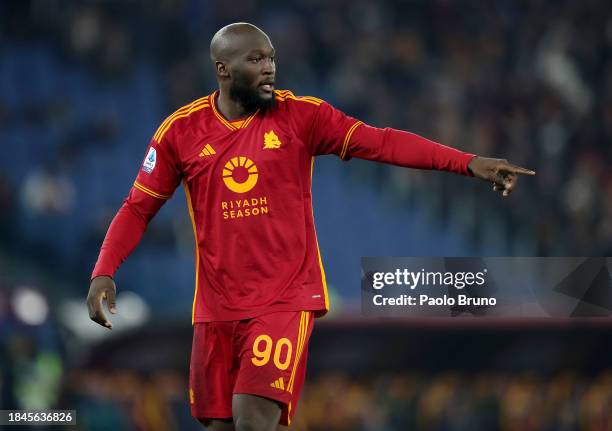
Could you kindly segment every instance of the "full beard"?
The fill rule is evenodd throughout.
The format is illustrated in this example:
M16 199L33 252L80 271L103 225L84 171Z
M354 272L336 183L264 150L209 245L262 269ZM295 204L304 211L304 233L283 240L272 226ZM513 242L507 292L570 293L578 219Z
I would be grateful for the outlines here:
M265 110L273 107L275 103L275 97L271 97L270 99L264 99L259 95L257 87L254 88L250 86L245 82L240 79L236 79L231 85L229 89L229 95L232 100L241 104L246 112L253 112L259 109Z

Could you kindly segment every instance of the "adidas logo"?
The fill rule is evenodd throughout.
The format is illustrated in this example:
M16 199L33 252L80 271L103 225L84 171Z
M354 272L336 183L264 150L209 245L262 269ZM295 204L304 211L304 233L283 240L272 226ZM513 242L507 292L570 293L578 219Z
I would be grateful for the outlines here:
M206 144L206 145L202 150L199 155L199 157L203 157L212 155L216 154L216 152L212 147L210 144Z
M284 382L282 377L281 377L269 385L271 386L270 387L276 388L278 389L285 390L285 387Z

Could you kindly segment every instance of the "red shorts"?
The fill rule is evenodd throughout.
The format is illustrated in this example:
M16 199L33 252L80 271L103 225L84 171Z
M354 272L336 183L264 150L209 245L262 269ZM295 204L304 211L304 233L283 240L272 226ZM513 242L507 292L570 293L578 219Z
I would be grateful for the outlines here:
M252 394L278 401L282 407L280 424L289 425L298 402L305 376L307 357L308 343L313 327L313 313L309 311L278 312L238 321L195 323L190 368L190 400L192 416L198 419L209 418L232 418L232 394Z

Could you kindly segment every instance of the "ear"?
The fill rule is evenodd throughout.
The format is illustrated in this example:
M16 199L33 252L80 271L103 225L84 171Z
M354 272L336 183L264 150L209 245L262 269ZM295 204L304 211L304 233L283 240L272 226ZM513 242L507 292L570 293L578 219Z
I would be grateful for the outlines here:
M226 64L220 61L215 61L216 72L219 77L225 77L223 78L229 77L229 72L227 68Z

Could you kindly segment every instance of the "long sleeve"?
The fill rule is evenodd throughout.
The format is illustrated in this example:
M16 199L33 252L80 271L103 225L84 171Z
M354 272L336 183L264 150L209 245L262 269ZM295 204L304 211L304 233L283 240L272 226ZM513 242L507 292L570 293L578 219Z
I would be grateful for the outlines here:
M140 241L149 222L166 201L154 197L133 187L111 223L104 239L98 259L93 271L91 278L104 275L113 277L120 264L132 253Z
M108 230L102 245L100 253L92 274L92 278L103 275L113 276L119 266L131 253L139 243L149 222L165 202L171 197L179 182L181 174L177 157L170 138L174 134L172 129L163 135L158 135L162 125L148 146L146 154L129 195L115 216Z
M476 156L435 142L409 132L388 128L381 129L361 124L353 132L344 158L353 157L387 163L410 168L442 170L469 176L473 176L468 169L468 164Z
M369 126L356 119L345 114L327 103L322 102L315 114L312 123L308 141L313 155L335 154L343 160L348 160L353 157L396 165L410 168L444 170L468 176L473 176L467 167L469 163L476 155L463 152L454 148L442 145L410 132L387 128L383 129Z

